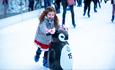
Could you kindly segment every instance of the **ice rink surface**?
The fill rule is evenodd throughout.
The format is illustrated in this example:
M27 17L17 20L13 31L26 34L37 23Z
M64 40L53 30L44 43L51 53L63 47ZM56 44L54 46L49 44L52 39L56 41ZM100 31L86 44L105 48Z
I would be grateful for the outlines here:
M75 6L74 8L75 16L76 28L74 29L71 23L71 15L69 11L67 11L66 17L66 21L65 26L67 26L68 27L69 39L68 41L70 45L72 51L73 57L73 70L115 70L115 22L112 23L111 21L111 17L112 7L110 2L109 2L106 4L102 3L101 5L102 7L97 9L98 13L94 13L93 8L93 4L92 2L91 12L91 16L89 19L87 16L83 16L83 7L84 6L80 7ZM26 20L21 21L23 22L16 23L0 29L0 70L42 70L48 70L48 69L42 66L42 60L43 52L40 59L38 63L35 63L34 60L34 56L37 49L33 41L34 41L35 33L39 22L38 17L37 17ZM58 16L61 24L62 14L62 9L61 7L61 12ZM15 20L17 19L12 19Z

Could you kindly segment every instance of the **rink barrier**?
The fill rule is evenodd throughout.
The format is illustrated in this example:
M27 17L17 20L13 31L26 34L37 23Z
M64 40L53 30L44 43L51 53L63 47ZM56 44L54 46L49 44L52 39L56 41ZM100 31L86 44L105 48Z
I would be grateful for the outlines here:
M25 20L37 17L41 12L43 9L38 9L40 10L37 10L29 12L24 13L17 15L9 17L2 19L0 19L0 29L6 27L10 25L16 24Z

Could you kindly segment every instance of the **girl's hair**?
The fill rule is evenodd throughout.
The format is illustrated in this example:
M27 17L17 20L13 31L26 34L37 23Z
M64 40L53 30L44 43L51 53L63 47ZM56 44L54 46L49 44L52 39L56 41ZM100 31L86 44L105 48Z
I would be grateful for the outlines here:
M57 27L59 22L58 17L57 18L56 12L54 8L50 6L48 6L42 13L39 18L40 22L40 23L44 21L45 16L50 12L55 12L54 21L54 26Z

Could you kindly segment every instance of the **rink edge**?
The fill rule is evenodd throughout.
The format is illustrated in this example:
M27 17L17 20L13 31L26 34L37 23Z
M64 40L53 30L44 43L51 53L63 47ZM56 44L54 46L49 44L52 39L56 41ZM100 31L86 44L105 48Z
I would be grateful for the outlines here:
M17 15L6 18L2 19L0 19L0 29L8 26L14 24L16 24L25 20L37 17L41 12L43 10L41 9L33 11L25 13L24 13Z

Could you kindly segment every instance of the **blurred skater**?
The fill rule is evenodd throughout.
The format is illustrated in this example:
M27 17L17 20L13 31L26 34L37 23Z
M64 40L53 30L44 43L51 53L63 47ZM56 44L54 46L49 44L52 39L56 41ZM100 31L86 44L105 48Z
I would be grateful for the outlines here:
M113 22L114 21L115 13L115 0L111 0L112 8L112 16L111 21Z
M8 11L9 4L7 3L10 1L6 0L3 0L2 5L3 3L4 9L4 16L6 16Z
M75 20L74 15L75 17L74 12L74 10L75 0L74 3L73 2L70 6L67 1L68 0L61 0L63 9L62 21L62 25L65 25L65 20L67 9L68 6L71 13L72 20L72 24L74 28L76 27Z
M33 11L34 9L34 0L29 0L29 11Z

